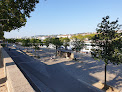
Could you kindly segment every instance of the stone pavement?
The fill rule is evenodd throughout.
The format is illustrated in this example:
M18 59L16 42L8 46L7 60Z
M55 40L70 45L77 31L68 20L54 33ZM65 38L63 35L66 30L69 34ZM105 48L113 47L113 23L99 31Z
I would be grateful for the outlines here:
M82 59L79 61L74 61L64 62L60 64L64 67L64 69L67 71L72 75L78 79L78 80L87 82L88 83L92 85L93 85L98 82L101 81L103 84L104 82L104 65L103 61L96 61L89 57L83 56L82 55ZM110 64L107 67L107 84L111 86L116 88L122 92L122 65L117 65L119 66Z
M84 55L79 53L79 61L70 60L70 59L59 58L53 59L51 61L50 56L52 55L48 52L43 51L46 49L43 48L41 52L40 50L39 56L41 56L41 58L39 60L44 63L48 65L51 65L59 63L61 66L73 76L77 78L79 81L83 81L87 83L92 85L100 81L103 83L104 83L104 63L105 62L101 61L100 62L93 59L88 55ZM114 65L110 63L109 65L108 63L107 70L107 84L120 90L120 92L122 92L122 64L118 65Z
M79 61L67 60L59 58L51 60L50 59L51 56L54 55L55 51L50 49L50 50L45 48L41 48L42 51L39 51L38 54L41 58L37 60L41 60L39 61L49 65L53 64L60 63L61 66L73 76L77 78L79 81L83 81L87 83L92 85L100 81L103 83L104 81L104 62L102 61L96 61L93 59L88 55L84 55L79 53ZM120 92L122 92L122 64L120 65L118 65L108 64L107 69L107 84L116 88L120 90Z

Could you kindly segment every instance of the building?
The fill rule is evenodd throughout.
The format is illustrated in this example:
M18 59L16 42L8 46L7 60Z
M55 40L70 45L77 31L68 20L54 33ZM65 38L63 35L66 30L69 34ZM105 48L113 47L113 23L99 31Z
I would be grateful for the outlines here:
M67 35L57 35L58 38L62 38L60 37L65 38L67 37L70 38L72 36L69 34Z

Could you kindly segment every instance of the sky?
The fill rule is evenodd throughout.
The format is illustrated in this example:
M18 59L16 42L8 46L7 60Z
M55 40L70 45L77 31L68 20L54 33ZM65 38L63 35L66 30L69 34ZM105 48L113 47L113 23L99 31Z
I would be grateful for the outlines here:
M31 13L31 16L27 21L26 25L18 30L13 30L10 32L5 32L5 33L4 37L9 38L23 37L27 36L28 37L38 35L43 35L68 34L80 33L87 32L96 32L97 24L101 22L103 17L107 16L108 14L110 17L110 21L113 21L119 18L119 24L122 24L122 0L40 0L40 3L36 5L35 11Z

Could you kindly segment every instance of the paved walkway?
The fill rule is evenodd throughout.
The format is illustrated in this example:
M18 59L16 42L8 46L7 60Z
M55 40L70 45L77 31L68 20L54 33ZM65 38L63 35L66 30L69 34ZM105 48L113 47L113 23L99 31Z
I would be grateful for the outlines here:
M60 65L61 62L57 64L55 63L53 63L53 65L41 64L42 62L40 62L37 60L34 60L30 58L32 57L28 57L28 56L23 53L25 52L21 53L18 50L18 49L11 48L10 52L7 48L5 48L8 53L20 68L21 69L26 73L33 83L41 89L42 88L40 84L42 83L51 90L49 91L45 91L45 90L41 92L53 92L51 91L56 92L81 92L83 90L85 92L101 92L100 90L94 87L83 82L81 82L65 71ZM48 53L46 54L50 53L44 50L42 50L42 54L44 55L45 52L45 54ZM42 71L41 67L44 66L46 74L43 72ZM54 62L59 61L59 58L58 58L54 60L51 61ZM43 61L45 58L44 59L40 58L42 59L40 61ZM42 57L46 57L44 56L40 56ZM66 61L64 60L66 59L62 60L62 61ZM39 62L35 62L37 61L38 61Z
M91 56L79 54L79 61L75 61L67 59L58 58L56 59L52 59L51 61L50 56L52 55L52 51L50 49L50 52L44 52L46 53L42 52L47 50L43 49L45 48L42 49L43 51L40 51L39 56L41 56L41 58L39 60L44 63L48 65L53 65L58 63L67 71L74 77L81 81L83 81L87 83L92 85L100 81L103 83L104 83L104 62L102 61L96 61L90 57ZM107 69L107 84L112 86L122 91L122 64L120 65L118 65L108 64ZM51 51L51 55L50 53Z
M89 56L87 55L77 54L79 55L78 58L79 56L79 61L76 61L65 59L60 58L54 59L51 60L50 58L53 54L54 56L55 50L48 49L44 48L41 48L41 51L38 52L38 54L41 58L37 60L41 60L39 61L42 62L48 65L51 65L59 63L60 65L74 77L81 81L83 81L87 83L92 85L100 81L103 82L104 82L104 62L102 61L96 61ZM122 64L120 65L118 65L108 64L107 69L107 84L108 84L120 90L121 90L120 92L122 92L122 68Z
M6 84L6 80L7 80L4 72L3 63L1 59L1 47L0 49L0 92L7 92Z
M64 62L60 64L64 67L64 69L67 71L71 74L78 79L82 81L84 81L92 85L100 81L103 83L104 83L104 63L102 62L100 62L92 60L91 61L87 59L86 60L78 62L76 61L74 61ZM107 67L107 84L112 86L122 91L122 65L117 65L119 66L115 65L115 66L111 64L110 63Z

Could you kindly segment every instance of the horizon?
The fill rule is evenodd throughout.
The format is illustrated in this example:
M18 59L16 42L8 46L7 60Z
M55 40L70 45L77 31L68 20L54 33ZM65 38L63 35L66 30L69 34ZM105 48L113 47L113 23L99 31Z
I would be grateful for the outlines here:
M118 17L119 19L119 24L122 24L122 13L120 12L122 7L121 5L122 1L120 0L114 1L116 0L98 0L100 1L95 0L93 1L85 0L80 1L80 0L61 0L55 1L57 0L50 0L52 1L46 0L48 1L40 1L40 3L36 5L35 11L31 13L31 16L27 21L26 25L18 30L13 30L10 32L5 32L4 38L12 38L28 36L27 37L38 35L46 35L65 34L71 34L89 32L96 32L97 24L101 22L103 17L107 16L108 14L110 17L110 21L115 21Z
M5 39L12 39L23 38L28 37L26 38L33 37L37 37L50 36L54 36L58 35L56 36L63 35L74 35L81 34L85 34L85 33L88 34L94 34L96 32L83 32L83 33L79 33L69 34L56 34L44 35L39 35L27 36L19 37L7 38Z

